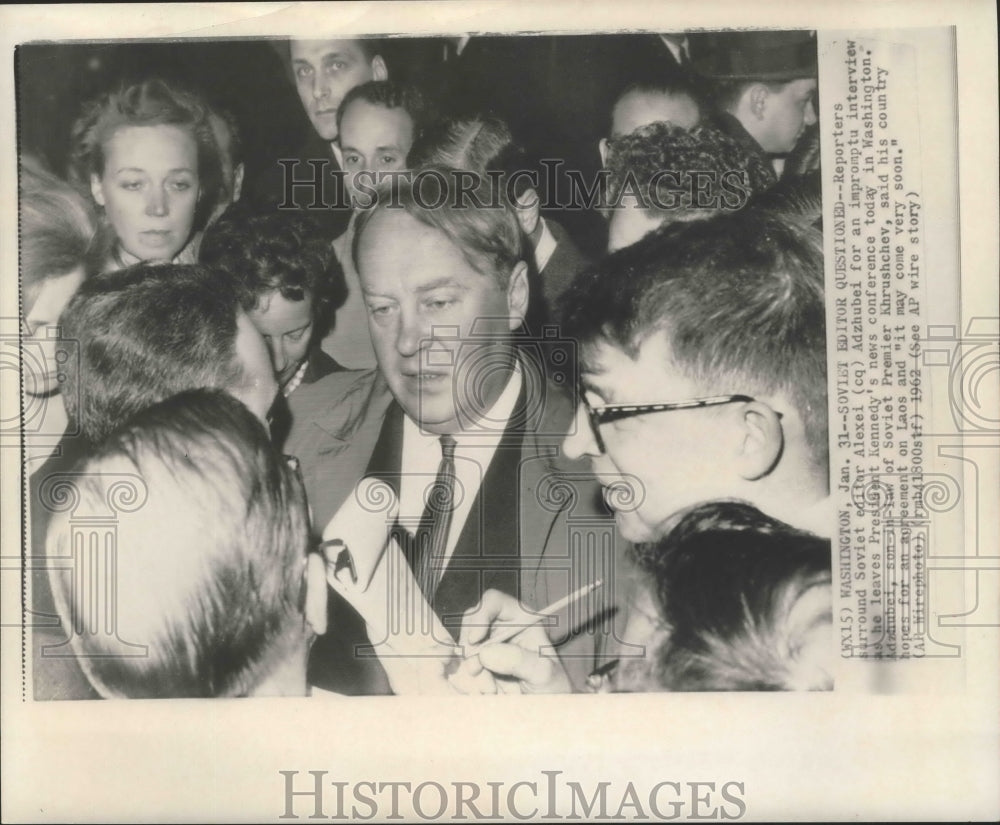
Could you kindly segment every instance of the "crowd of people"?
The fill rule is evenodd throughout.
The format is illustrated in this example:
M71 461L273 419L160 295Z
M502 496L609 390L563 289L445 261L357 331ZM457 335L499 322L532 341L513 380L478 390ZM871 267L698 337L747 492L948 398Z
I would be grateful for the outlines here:
M398 80L379 39L276 41L312 130L302 150L246 180L240 124L229 108L163 76L125 81L83 105L72 130L67 181L25 154L19 169L26 403L43 401L48 431L63 432L58 444L28 445L30 537L28 606L35 698L619 691L831 689L833 657L824 303L814 38L806 31L608 36L607 49L623 48L591 126L594 175L560 166L558 129L525 128L526 117L561 118L562 107L541 105L551 81L536 50L560 38L441 38L440 61L417 82ZM489 74L498 60L521 47L517 73ZM577 85L590 89L601 62L589 56Z

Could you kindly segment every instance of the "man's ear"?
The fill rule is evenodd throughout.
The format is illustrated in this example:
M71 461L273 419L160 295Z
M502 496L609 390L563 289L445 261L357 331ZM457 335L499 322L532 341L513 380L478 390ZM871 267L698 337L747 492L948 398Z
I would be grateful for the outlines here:
M536 191L532 188L527 188L516 200L516 212L517 218L523 232L531 238L539 226L540 212L540 199Z
M608 142L607 138L601 138L598 143L598 147L601 160L601 164L602 168L606 168L607 164L607 150Z
M756 481L766 476L774 469L781 457L784 447L784 435L780 417L769 405L756 401L746 403L742 411L740 439L737 461L739 475L747 481Z
M376 55L372 60L371 65L373 76L373 80L378 81L383 81L387 80L389 76L387 67L383 57L380 55Z
M97 204L103 207L105 204L104 196L101 184L101 179L95 174L91 174L90 179L90 187L92 196Z
M512 270L507 289L507 300L509 312L509 329L516 330L523 322L527 312L529 299L528 268L524 261L519 261Z
M770 90L762 83L756 83L749 88L747 92L750 111L758 120L763 119L767 104L767 100L770 95Z
M234 170L233 189L231 200L234 203L240 199L244 182L245 168L244 163L239 163Z

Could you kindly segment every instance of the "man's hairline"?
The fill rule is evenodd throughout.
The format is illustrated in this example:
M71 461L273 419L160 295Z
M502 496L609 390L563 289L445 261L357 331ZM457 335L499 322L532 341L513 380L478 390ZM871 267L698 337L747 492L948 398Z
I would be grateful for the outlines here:
M357 47L362 59L370 64L380 57L384 60L381 50L371 48L369 57L369 49L359 44L367 42L373 42L373 38L336 38L332 39L314 38L287 38L289 63L292 67L296 61L309 63L309 61L295 57L292 51L295 43L322 43L326 44L343 43L349 43ZM324 59L330 54L340 54L339 50L331 48L320 55L320 60Z
M404 214L419 225L434 231L443 238L450 246L458 251L462 258L479 276L492 280L498 291L506 292L509 287L515 271L521 265L526 263L521 256L517 255L514 264L506 275L498 272L483 272L479 265L440 227L433 223L429 223L421 220L409 209L405 207L399 209L392 208L394 212ZM370 213L360 227L360 233L356 235L353 245L357 252L353 261L360 277L361 271L360 263L362 243L365 232L370 230L372 222L376 220L378 213L387 213L390 207L376 204L370 208Z

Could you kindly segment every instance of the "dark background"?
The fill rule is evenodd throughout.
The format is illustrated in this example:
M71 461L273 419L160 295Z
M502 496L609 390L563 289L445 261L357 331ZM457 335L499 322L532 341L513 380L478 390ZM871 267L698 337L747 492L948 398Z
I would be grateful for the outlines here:
M610 107L617 93L631 80L672 70L657 35L628 35L526 35L473 37L459 58L445 63L446 38L393 38L384 40L382 51L393 79L420 83L445 113L491 112L505 119L533 165L545 158L563 160L566 168L579 169L589 183L600 166L596 143L606 132ZM28 44L16 48L19 151L38 155L59 175L66 176L71 126L84 101L122 83L156 75L200 90L209 101L229 108L240 122L248 181L254 181L264 170L302 145L311 128L274 40L227 40ZM604 245L604 222L592 211L558 210L557 217L585 249L598 252ZM568 193L564 176L557 196L561 201ZM105 13L115 14L115 6L108 5Z

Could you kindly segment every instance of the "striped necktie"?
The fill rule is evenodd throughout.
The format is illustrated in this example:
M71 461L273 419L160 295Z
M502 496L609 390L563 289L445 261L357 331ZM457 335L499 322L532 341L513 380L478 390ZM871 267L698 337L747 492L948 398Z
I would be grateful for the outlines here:
M444 562L454 507L455 481L455 459L456 439L450 435L442 435L440 439L442 454L435 481L428 491L425 506L417 533L418 550L416 558L416 577L422 591L428 601L432 601L444 568Z

